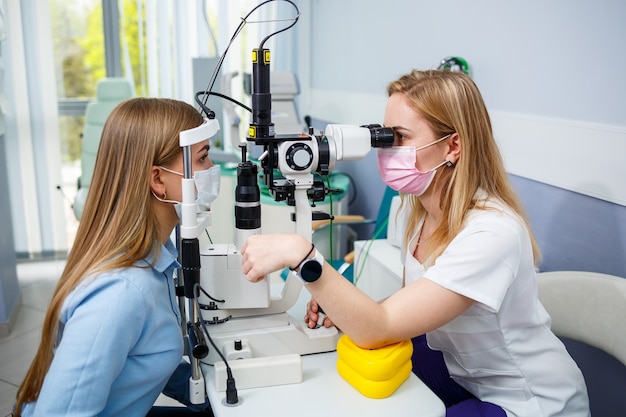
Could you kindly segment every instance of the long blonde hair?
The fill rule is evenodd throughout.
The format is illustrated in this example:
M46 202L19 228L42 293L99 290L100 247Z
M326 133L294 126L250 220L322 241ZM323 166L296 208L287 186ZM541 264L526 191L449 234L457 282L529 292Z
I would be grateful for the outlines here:
M430 266L462 229L468 212L474 208L485 208L474 198L478 189L484 190L488 196L497 198L515 212L525 224L530 236L535 263L538 264L541 254L523 207L509 180L501 155L493 136L491 123L485 104L477 87L470 77L460 72L432 70L426 71L413 71L390 83L387 90L388 95L399 93L405 95L413 109L424 117L437 138L456 132L459 138L461 149L460 157L453 169L438 169L433 185L439 182L443 182L440 206L444 213L443 219L432 235L425 243L426 251L429 255L425 263ZM411 209L411 214L407 227L405 238L406 243L426 211L417 196L403 195L403 203L408 203Z
M35 357L17 393L16 416L20 415L22 404L36 401L53 358L61 308L68 294L84 279L93 273L131 266L154 251L158 251L158 219L155 214L150 186L150 173L152 165L166 165L182 153L178 140L180 131L199 126L204 121L199 112L187 103L170 99L134 98L121 103L110 114L103 129L91 183L80 223L66 265L55 290L44 321L41 341Z

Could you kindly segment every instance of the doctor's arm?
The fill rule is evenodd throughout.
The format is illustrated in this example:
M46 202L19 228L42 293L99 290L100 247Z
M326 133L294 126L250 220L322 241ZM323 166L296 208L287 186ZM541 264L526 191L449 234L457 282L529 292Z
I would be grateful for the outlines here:
M374 348L409 339L440 327L458 316L473 304L473 300L443 287L427 279L421 279L403 288L379 304L357 288L326 263L321 276L317 281L305 286L335 324L351 337L356 344L364 348ZM265 275L285 267L295 267L310 249L312 245L300 235L255 235L250 237L242 247L242 270L249 280L255 282Z

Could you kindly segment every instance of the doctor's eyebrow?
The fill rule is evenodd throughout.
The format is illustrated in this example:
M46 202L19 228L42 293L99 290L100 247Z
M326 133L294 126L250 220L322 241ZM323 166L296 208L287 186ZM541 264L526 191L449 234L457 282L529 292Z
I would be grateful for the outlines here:
M411 132L412 131L408 128L401 126L394 126L390 128L394 131L394 132L399 131Z
M410 132L411 132L411 129L408 128L403 126L390 126L383 124L383 127L392 129L394 132L394 133L399 131Z
M395 126L390 128L393 130L394 134L395 137L399 137L399 139L403 139L407 137L412 133L411 129L401 126Z

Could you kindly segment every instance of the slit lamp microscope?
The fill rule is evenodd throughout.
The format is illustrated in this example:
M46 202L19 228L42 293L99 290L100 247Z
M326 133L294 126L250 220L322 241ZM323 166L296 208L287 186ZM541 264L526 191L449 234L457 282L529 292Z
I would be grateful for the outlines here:
M261 210L258 165L246 158L246 146L242 144L242 160L237 167L237 184L235 190L235 206L236 242L229 244L210 244L201 247L198 238L211 221L210 212L196 213L195 192L191 171L190 145L215 135L220 126L216 119L207 119L200 127L180 133L184 161L183 196L179 245L181 252L182 276L186 305L186 335L193 372L190 382L192 402L199 403L205 401L204 384L200 363L218 368L223 362L245 366L246 362L261 361L265 374L275 364L286 358L294 363L297 375L300 355L334 351L339 337L336 327L309 329L302 319L293 318L287 311L297 302L302 286L297 278L289 274L279 294L272 294L270 279L265 279L257 283L250 283L241 271L241 256L239 249L249 236L261 232ZM310 202L323 201L327 192L323 182L314 180L314 173L326 175L333 170L337 161L357 160L366 156L373 147L390 147L394 137L392 129L374 125L359 126L332 124L316 135L313 129L296 135L276 135L271 118L270 51L261 47L252 51L253 79L252 104L252 120L249 126L247 141L263 146L263 152L259 158L265 184L273 198L294 207L295 232L310 240L312 236L312 221L329 217L327 213L313 212ZM299 382L297 376L279 383ZM210 341L213 349L207 348L206 339ZM281 178L275 178L275 171L280 171ZM262 380L255 386L263 386Z

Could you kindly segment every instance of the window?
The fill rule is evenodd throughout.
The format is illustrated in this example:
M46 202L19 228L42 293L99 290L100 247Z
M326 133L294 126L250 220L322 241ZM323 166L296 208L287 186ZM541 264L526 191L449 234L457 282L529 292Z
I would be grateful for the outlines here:
M9 52L22 51L14 54L7 53L3 64L8 68L8 92L15 90L20 94L8 94L7 137L11 137L7 151L8 169L19 174L9 178L11 206L16 252L21 258L51 253L64 253L71 245L76 224L71 207L80 171L81 135L87 103L94 97L97 80L106 77L119 77L132 74L137 96L170 97L193 103L197 81L201 90L206 87L209 71L204 71L198 80L193 78L192 59L199 57L217 57L223 52L243 16L257 4L259 0L215 0L193 1L162 0L49 0L45 2L5 2L5 20L15 24L4 26ZM240 76L233 80L231 96L246 101L242 91L241 73L250 71L250 51L258 43L260 27L267 31L266 24L250 24L234 43L221 70L220 76L237 72ZM267 7L252 19L267 21L275 7ZM223 90L219 79L214 91ZM58 187L63 191L64 198L57 192ZM241 111L244 121L249 116ZM41 88L52 85L57 88Z

